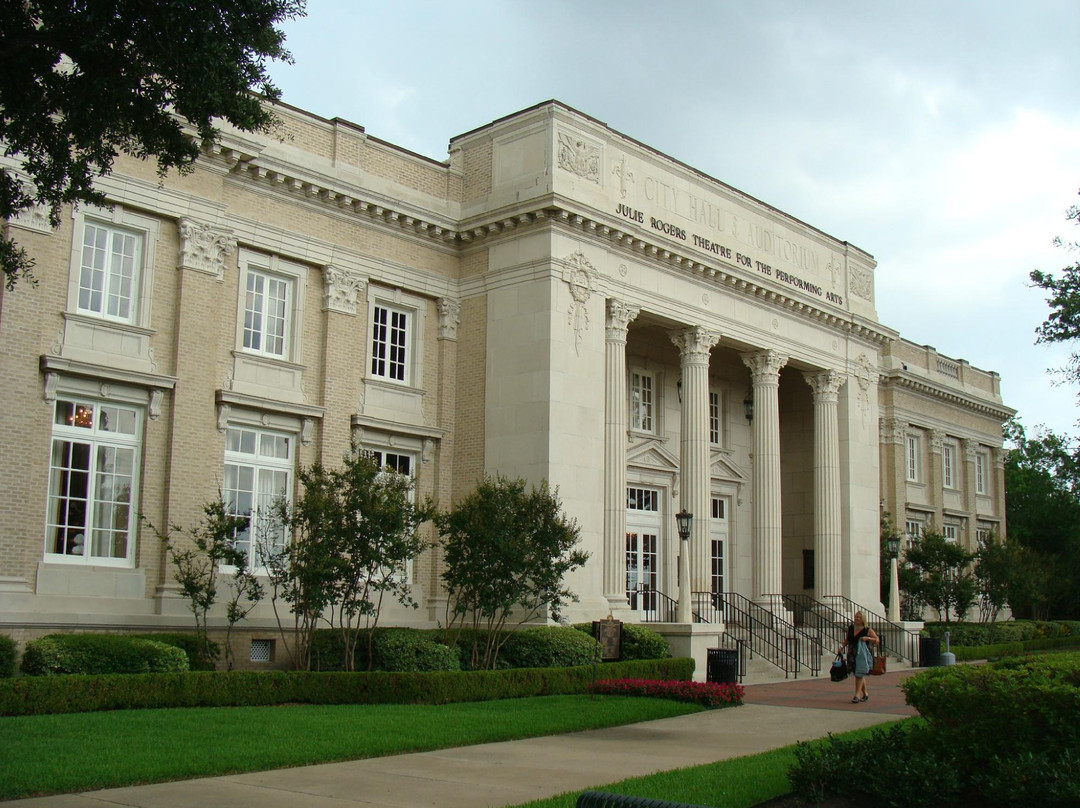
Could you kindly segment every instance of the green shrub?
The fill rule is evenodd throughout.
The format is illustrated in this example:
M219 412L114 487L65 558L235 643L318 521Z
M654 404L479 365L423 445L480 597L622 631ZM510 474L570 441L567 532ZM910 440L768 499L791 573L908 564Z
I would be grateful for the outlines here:
M622 660L653 659L662 659L670 657L670 651L666 640L654 630L643 625L628 623L623 625L622 642Z
M190 670L215 670L214 660L220 656L220 648L218 644L212 641L208 642L213 659L206 659L203 653L203 648L197 635L193 633L152 633L129 635L136 638L150 640L179 648L185 652Z
M499 669L523 668L569 667L599 663L600 645L591 637L570 627L556 626L541 626L517 630L508 637L498 657Z
M1021 805L1066 806L1080 805L1080 730L1074 717L1080 713L1080 653L1010 659L986 665L936 668L907 679L902 686L910 704L920 711L926 723L894 727L884 734L876 730L868 741L843 742L832 739L822 744L800 744L796 752L797 763L789 773L794 793L815 804L831 797L844 797L849 803L914 808L944 805L1013 806ZM852 777L854 771L867 776Z
M10 637L6 635L0 635L0 678L8 678L13 677L16 669L17 647L16 642Z
M585 693L597 674L595 665L570 668L524 669L489 671L443 671L408 673L386 672L222 671L124 675L76 675L60 677L22 677L0 680L0 715L27 715L125 709L215 706L259 706L295 703L314 704L437 704L535 696ZM690 681L695 666L692 658L611 663L603 668L605 676Z
M446 647L441 641L442 631L433 630L388 627L376 629L372 641L372 658L371 670L408 671L461 670L459 649ZM340 631L335 629L321 629L315 632L312 642L312 669L325 672L346 670L344 640ZM354 671L365 671L369 669L367 641L362 637L354 652Z
M388 628L376 632L373 642L374 669L378 670L403 672L418 671L452 671L461 669L459 648L450 648L435 640L431 633L414 629L400 628Z
M188 667L187 655L180 648L160 642L123 635L83 634L52 634L27 643L22 660L22 672L28 675L142 673L187 671Z

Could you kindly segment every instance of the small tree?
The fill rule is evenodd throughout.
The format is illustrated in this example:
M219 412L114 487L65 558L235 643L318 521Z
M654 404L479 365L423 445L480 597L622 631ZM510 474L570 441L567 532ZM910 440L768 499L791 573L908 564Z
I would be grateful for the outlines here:
M916 571L917 577L908 580L907 585L913 589L913 594L927 605L933 608L949 623L951 612L955 611L959 619L975 603L976 591L973 576L967 569L974 556L958 544L947 540L939 533L927 530L921 537L914 540L905 555L905 562Z
M581 531L576 522L563 514L557 490L551 491L546 481L526 491L525 480L487 475L471 493L450 510L434 517L442 539L445 569L441 576L448 593L447 628L456 644L463 629L471 629L471 667L494 668L505 637L503 629L512 617L517 625L544 615L558 621L564 603L578 599L564 584L565 575L586 563L589 554L575 548Z
M218 582L222 566L233 568L228 580L229 597L225 604L226 620L225 659L227 669L231 670L234 663L231 647L231 634L235 625L246 617L263 596L262 587L250 568L246 554L235 547L235 536L248 526L248 517L231 514L220 494L218 499L204 505L204 520L187 531L173 525L164 534L144 517L143 523L163 541L178 585L193 614L202 656L213 663L216 655L208 636L208 616L218 597Z
M974 575L980 611L980 619L983 624L989 624L991 637L998 614L1009 602L1011 586L1019 560L1016 546L1008 545L992 534L980 539L974 570Z
M297 473L303 489L294 506L282 500L277 507L281 519L294 531L293 541L283 549L268 555L274 594L289 603L295 619L294 631L297 666L310 667L311 642L315 629L322 619L342 632L346 670L354 669L354 655L361 639L366 641L368 666L372 660L371 645L386 597L415 609L406 567L426 546L418 531L420 524L430 518L431 506L413 504L411 477L380 467L376 460L355 445L339 469L329 470L317 463Z

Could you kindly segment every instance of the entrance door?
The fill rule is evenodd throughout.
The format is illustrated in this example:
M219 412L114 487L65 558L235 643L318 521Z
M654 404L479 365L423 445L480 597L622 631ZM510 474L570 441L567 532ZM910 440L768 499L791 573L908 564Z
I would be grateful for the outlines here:
M720 595L726 591L727 566L726 549L728 534L727 505L727 498L712 496L711 501L711 513L710 528L711 550L710 592L714 595ZM715 597L713 602L719 602Z
M627 599L632 610L639 611L642 621L657 620L657 598L659 563L658 551L661 522L659 507L659 492L654 489L631 487L627 491L626 576Z

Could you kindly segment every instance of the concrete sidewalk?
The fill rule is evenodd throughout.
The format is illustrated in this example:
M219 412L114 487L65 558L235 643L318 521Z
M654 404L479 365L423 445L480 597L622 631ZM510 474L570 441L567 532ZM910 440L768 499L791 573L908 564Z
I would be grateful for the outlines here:
M853 681L836 684L825 678L749 685L744 706L620 727L555 736L340 763L29 799L4 804L26 808L114 808L121 805L148 808L345 808L360 806L367 808L476 808L509 806L570 791L599 787L625 778L753 754L793 743L913 715L897 685L911 670L870 679L870 702L852 705Z

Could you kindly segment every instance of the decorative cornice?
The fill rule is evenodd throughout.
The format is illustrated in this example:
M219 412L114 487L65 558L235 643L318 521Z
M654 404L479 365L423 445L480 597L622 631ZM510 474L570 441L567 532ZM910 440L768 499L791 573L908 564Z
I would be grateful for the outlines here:
M901 387L931 398L935 398L980 414L989 416L1004 421L1012 417L1016 411L1010 408L980 400L933 385L916 377L893 374L879 380L882 386L892 386Z
M558 201L540 201L535 208L495 212L467 223L456 222L448 217L437 220L428 212L409 207L406 203L354 186L333 185L326 177L305 174L296 167L274 162L241 148L217 144L206 148L207 161L222 164L231 174L249 179L279 193L300 196L310 202L360 217L373 224L390 228L451 247L473 246L487 239L518 229L548 222L582 231L587 235L608 241L612 246L699 276L731 291L753 297L788 310L798 316L879 346L895 340L897 335L887 328L844 312L830 311L741 277L734 265L703 263L698 257L684 254L600 220L563 207Z

